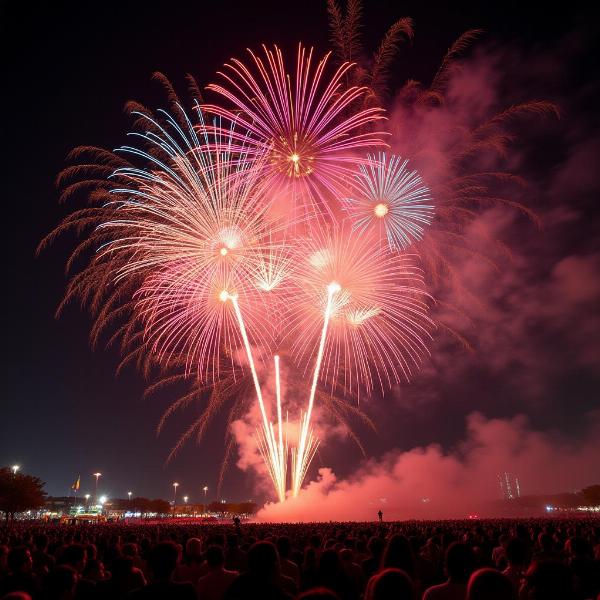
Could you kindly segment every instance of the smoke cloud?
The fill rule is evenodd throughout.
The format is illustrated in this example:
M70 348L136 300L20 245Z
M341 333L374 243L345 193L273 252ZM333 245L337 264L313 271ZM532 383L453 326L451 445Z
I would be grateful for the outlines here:
M467 419L466 438L448 453L435 444L403 452L393 451L380 460L365 462L355 474L346 480L338 480L331 468L321 468L317 479L304 488L298 496L280 504L269 503L258 513L258 519L264 521L311 521L374 520L378 510L382 510L386 519L427 518L463 518L472 513L494 515L490 504L501 497L496 475L507 470L519 477L522 494L544 493L577 490L593 482L590 478L597 472L597 458L600 454L600 413L590 414L588 432L575 444L556 434L531 430L524 415L510 419L488 419L479 413L473 413Z

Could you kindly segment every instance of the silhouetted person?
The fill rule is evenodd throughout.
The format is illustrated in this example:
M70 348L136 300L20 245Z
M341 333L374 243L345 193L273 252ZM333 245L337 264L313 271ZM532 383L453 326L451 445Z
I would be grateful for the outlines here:
M364 576L361 568L353 559L353 555L352 550L345 548L340 551L339 554L340 559L343 569L351 580L356 590L361 594L362 594L364 587Z
M301 589L306 590L316 586L318 565L317 560L317 552L315 548L310 546L305 549L301 570Z
M321 555L317 572L317 585L335 591L338 596L343 600L352 600L358 597L359 592L354 586L352 581L345 571L342 565L337 552L333 549L327 549Z
M174 579L180 582L187 582L192 583L195 587L200 577L207 574L207 569L203 559L202 550L202 544L199 538L189 538L186 543L185 557L184 562L177 567Z
M11 592L19 591L28 593L32 597L36 595L40 587L38 578L34 574L32 569L33 565L32 558L29 549L24 546L19 546L10 550L7 557L7 562L8 576L4 578L0 584L0 597Z
M369 541L367 548L370 556L366 559L362 561L361 566L366 580L367 580L378 571L381 561L381 557L384 551L385 545L382 539L378 537L372 537Z
M533 563L528 570L525 577L525 582L521 590L520 597L529 600L573 600L574 596L573 579L571 571L564 563L557 561L546 561L538 563Z
M382 557L381 568L393 568L400 569L407 573L414 584L417 578L415 558L413 552L410 542L406 536L398 534L394 534L389 540Z
M152 578L152 583L133 592L128 596L133 600L157 600L161 599L184 600L195 600L197 596L194 586L188 582L179 583L172 581L179 556L179 550L175 542L167 541L158 544L151 550L148 563Z
M471 576L468 584L466 600L517 600L517 594L512 583L509 578L497 570L489 568L485 568L475 571Z
M514 587L517 591L520 589L523 576L529 556L529 549L526 543L520 538L516 537L509 540L506 547L506 558L508 565L503 572L511 581Z
M224 555L223 550L220 546L212 545L206 550L206 562L208 570L207 574L199 579L196 587L199 600L223 600L227 591L231 585L240 574L236 571L232 571L224 569Z
M408 574L401 569L389 568L382 571L371 578L368 583L365 594L365 600L416 600L414 586Z
M445 569L448 579L445 583L433 586L427 589L423 596L423 600L464 600L467 593L467 583L471 574L474 570L475 558L472 548L466 544L457 542L453 542L447 549L445 557Z
M78 579L78 575L76 571L73 567L66 565L58 565L49 573L45 581L42 596L43 600L74 600L76 589Z
M55 559L47 552L49 540L47 535L43 534L37 534L34 538L34 550L31 552L33 564L33 570L36 575L40 576L44 576L51 571L55 564Z
M593 558L593 547L587 540L581 537L572 537L567 540L565 547L567 554L567 563L570 567L575 579L575 589L577 597L586 598L591 598L596 593L600 592L600 563Z
M59 556L59 563L70 566L77 572L78 578L75 593L76 600L89 600L96 598L95 582L84 577L84 573L87 562L87 555L85 547L81 544L77 543L73 543L64 548Z
M248 571L240 575L231 585L225 596L226 600L246 600L250 599L281 600L292 598L296 593L294 581L289 578L281 575L279 559L276 548L271 542L263 541L254 544L250 549L247 556L248 564Z
M146 580L141 570L134 566L134 562L132 556L122 556L115 558L111 566L111 578L97 584L97 589L98 597L102 599L119 599L124 598L131 592L146 585Z
M297 564L290 560L292 545L288 536L282 536L278 538L276 545L280 559L280 566L282 574L293 579L299 589L300 583L300 570Z
M247 567L247 558L246 554L239 546L239 539L237 534L231 534L227 536L227 544L224 551L225 560L224 567L231 571L236 571L240 573L245 571Z
M1 600L32 600L32 598L28 593L24 592L10 592L1 598Z
M378 512L378 521L381 523L383 519L383 513L380 509Z

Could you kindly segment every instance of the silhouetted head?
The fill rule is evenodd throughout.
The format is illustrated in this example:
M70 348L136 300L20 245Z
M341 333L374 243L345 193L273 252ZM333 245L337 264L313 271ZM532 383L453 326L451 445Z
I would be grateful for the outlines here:
M52 600L57 599L74 596L77 579L77 573L75 569L68 565L59 565L52 570L46 577L44 586L45 592L44 597Z
M484 568L476 571L471 575L468 585L467 600L517 600L517 593L510 579L500 572L494 569L488 568Z
M404 570L411 576L415 576L415 559L409 539L405 535L395 534L390 538L382 558L382 568L395 568Z
M292 548L291 542L288 536L280 536L277 541L277 549L281 558L289 558Z
M176 567L179 555L179 550L176 544L171 541L165 541L159 543L151 550L149 558L149 565L155 579L163 580L171 578Z
M200 559L202 554L202 544L200 539L196 538L189 538L186 543L186 556L191 559Z
M393 568L388 568L373 576L369 584L369 593L365 600L415 600L415 593L412 581L408 574L404 570Z
M475 562L475 558L473 550L468 544L458 542L454 542L447 548L445 559L445 565L448 576L452 581L466 583L474 569Z
M368 543L367 547L369 552L374 558L379 559L383 553L385 547L385 543L381 538L377 537L371 537Z
M520 538L512 538L508 543L506 549L506 558L511 566L519 567L523 567L526 563L528 556L528 545Z
M247 558L248 562L248 570L254 575L261 577L270 578L280 573L280 567L279 556L276 548L273 543L266 541L259 541L252 546L248 552Z
M297 597L298 600L340 600L338 595L332 591L326 588L319 587L304 592Z
M14 574L30 572L32 568L32 560L30 552L28 548L24 546L11 549L8 555L7 564L9 571Z
M220 546L212 545L207 548L206 554L206 559L207 563L210 568L217 568L221 567L224 563L224 554L223 550Z
M76 569L80 573L82 573L85 567L87 560L86 550L82 544L74 543L65 547L60 556L60 563L68 565Z
M572 574L568 566L561 562L552 560L532 564L527 572L524 590L527 594L525 597L535 600L570 600L573 596L573 581Z
M337 552L333 549L327 549L322 554L319 561L319 573L321 577L330 578L336 576L341 570L341 563Z
M119 556L112 561L111 568L112 579L118 579L126 577L131 574L134 566L133 559L131 556Z

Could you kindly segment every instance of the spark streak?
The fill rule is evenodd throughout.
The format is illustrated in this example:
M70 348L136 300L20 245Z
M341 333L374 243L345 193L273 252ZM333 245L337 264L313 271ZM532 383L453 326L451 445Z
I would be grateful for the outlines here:
M272 479L280 501L285 500L286 482L286 456L283 452L280 397L280 388L277 384L277 407L279 426L279 450L277 444L273 427L267 416L260 384L244 322L236 294L230 294L225 290L219 295L222 301L230 300L234 309L250 368L262 418L262 426L258 430L258 444ZM276 378L279 382L279 357L277 356L275 361L276 369Z
M297 447L294 468L293 486L292 490L294 496L297 496L300 489L309 464L313 456L316 451L316 447L312 448L313 433L310 429L310 423L318 380L323 356L329 323L332 311L334 295L341 290L341 286L336 282L331 282L328 286L327 304L325 309L323 326L315 367L308 405L307 411L302 418L301 430Z

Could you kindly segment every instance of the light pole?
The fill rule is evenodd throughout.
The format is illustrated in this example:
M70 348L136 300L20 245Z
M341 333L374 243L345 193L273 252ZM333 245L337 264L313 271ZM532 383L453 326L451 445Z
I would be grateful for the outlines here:
M13 465L11 468L13 475L16 475L17 471L21 468L20 467L19 465Z
M89 501L90 495L90 494L85 494L85 497L84 495L86 502L86 511L88 508Z
M207 496L208 486L204 486L203 488L204 496L204 511L206 514L207 510L206 504L207 502Z
M97 472L92 475L95 477L95 488L94 501L97 506L98 500L98 482L99 478L103 475L99 472Z
M130 513L131 511L131 502L132 492L130 491L127 492L128 498L128 502Z
M177 488L179 485L179 483L175 482L172 484L173 486L174 491L173 496L173 515L175 515L175 511L176 497Z

